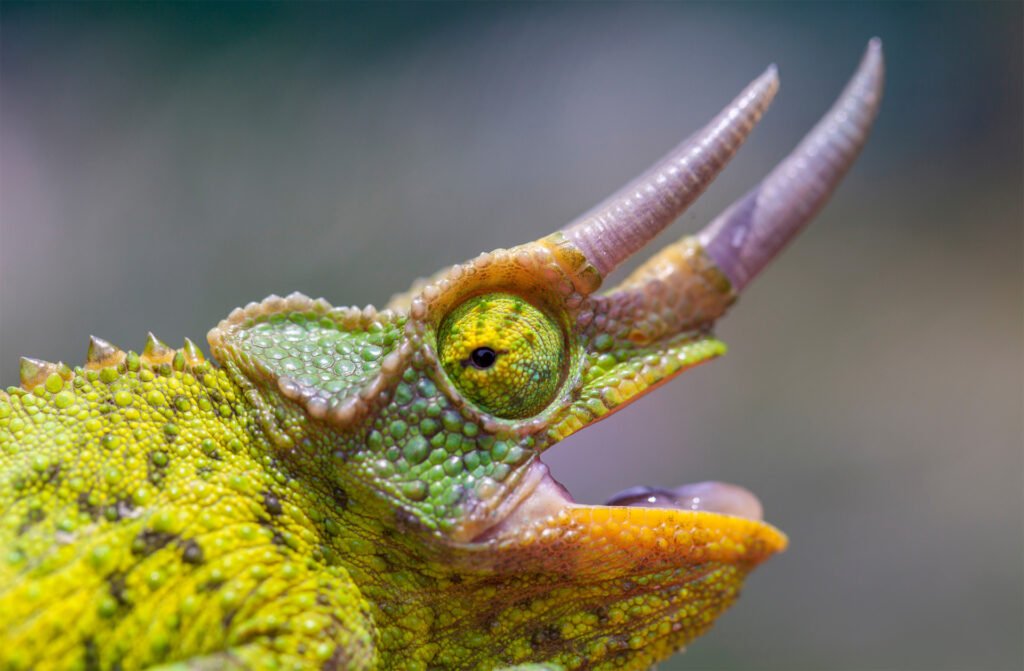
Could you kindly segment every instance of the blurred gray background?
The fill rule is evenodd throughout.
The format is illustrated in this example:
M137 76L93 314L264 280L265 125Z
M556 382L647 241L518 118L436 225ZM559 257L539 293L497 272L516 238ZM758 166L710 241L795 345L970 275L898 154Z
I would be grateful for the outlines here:
M754 573L739 604L708 635L661 669L1019 669L1022 665L1022 489L1022 286L1022 7L1021 3L341 5L4 4L0 23L0 371L4 385L16 384L19 355L80 363L91 333L138 350L148 329L175 345L185 336L198 340L237 304L296 289L341 304L382 303L416 277L486 250L542 237L603 197L709 118L771 61L779 64L783 85L775 105L731 167L664 240L695 230L757 181L819 117L851 73L869 36L882 36L890 67L880 123L861 160L815 225L751 288L719 329L732 351L551 451L546 460L580 500L598 503L625 486L719 479L745 484L762 496L769 519L790 534L792 548Z

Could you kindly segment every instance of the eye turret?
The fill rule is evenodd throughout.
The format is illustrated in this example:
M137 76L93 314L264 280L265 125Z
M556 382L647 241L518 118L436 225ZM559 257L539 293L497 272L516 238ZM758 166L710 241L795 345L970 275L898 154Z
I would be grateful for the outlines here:
M535 415L551 403L560 388L566 365L566 347L564 334L558 323L543 311L518 295L494 293L470 298L455 308L442 322L438 331L438 350L443 367L457 389L465 398L486 412L505 419L519 419Z

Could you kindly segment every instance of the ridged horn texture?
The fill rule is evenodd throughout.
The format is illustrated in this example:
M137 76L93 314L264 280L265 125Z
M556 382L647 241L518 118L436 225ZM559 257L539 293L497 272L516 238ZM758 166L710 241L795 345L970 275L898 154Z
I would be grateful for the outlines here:
M736 152L767 108L779 87L776 67L771 66L708 124L700 131L683 142L644 173L593 209L565 227L562 233L581 250L603 278L670 224L705 190Z
M884 64L881 41L875 37L869 43L858 69L834 105L797 147L756 187L732 205L701 231L698 237L706 252L731 281L736 292L742 290L790 240L794 238L824 205L863 147L879 107L884 83Z

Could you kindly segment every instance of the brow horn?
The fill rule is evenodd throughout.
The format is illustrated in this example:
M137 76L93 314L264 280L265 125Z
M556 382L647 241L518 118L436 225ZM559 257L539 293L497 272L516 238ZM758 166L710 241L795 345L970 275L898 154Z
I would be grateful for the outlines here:
M835 104L789 156L782 161L756 188L725 210L697 236L686 237L661 249L602 299L616 304L620 313L629 315L633 340L645 342L710 325L720 317L750 280L803 228L826 201L862 148L880 103L883 79L883 62L880 42L872 39L856 73Z
M740 147L770 103L778 89L778 79L775 66L771 66L701 130L683 142L644 173L597 206L564 228L563 234L578 247L603 278L670 224L706 189Z
M707 254L730 280L735 291L741 291L788 242L795 237L824 205L858 155L866 140L879 107L884 83L884 64L881 41L876 37L869 42L857 71L833 106L814 128L784 160L750 192L733 204L700 232L698 238Z

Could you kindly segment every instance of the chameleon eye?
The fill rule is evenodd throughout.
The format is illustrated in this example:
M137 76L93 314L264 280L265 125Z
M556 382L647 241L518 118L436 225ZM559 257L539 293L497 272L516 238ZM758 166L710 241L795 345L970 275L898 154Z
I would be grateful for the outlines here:
M473 350L470 356L470 363L475 367L482 370L489 368L496 362L497 355L495 351L489 347L480 347Z
M553 400L563 379L566 359L564 335L557 322L544 312L522 298L511 294L494 293L470 298L454 309L442 322L438 331L438 350L443 368L461 394L468 400L490 414L507 419L520 419L539 413Z

